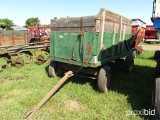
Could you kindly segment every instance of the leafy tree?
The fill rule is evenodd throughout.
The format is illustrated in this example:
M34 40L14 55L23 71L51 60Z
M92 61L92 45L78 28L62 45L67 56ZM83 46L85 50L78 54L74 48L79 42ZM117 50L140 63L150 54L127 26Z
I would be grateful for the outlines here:
M25 26L28 27L34 25L35 26L39 24L40 22L39 18L36 17L36 18L31 17L33 18L28 18L25 23Z
M3 19L0 19L0 23L2 23L6 25L8 27L14 26L14 25L13 21L7 18Z

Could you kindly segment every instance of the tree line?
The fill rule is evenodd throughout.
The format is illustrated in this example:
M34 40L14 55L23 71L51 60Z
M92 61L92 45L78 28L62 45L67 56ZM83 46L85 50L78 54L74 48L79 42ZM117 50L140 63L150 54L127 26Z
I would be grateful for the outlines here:
M28 18L25 22L24 28L25 27L29 27L34 25L34 26L39 24L40 22L39 18L35 17L35 19L33 16L32 18ZM0 24L3 24L7 27L15 26L14 22L13 21L13 20L6 18L2 19L0 19Z

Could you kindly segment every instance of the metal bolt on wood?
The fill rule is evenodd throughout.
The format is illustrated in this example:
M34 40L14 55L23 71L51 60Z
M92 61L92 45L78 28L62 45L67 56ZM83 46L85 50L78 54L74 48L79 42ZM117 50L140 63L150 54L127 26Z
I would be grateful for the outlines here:
M37 105L38 106L36 106L30 111L25 115L25 119L29 118L39 109L50 99L53 95L60 87L69 77L73 76L73 72L71 71L67 71L69 72L66 72L64 76L51 90Z

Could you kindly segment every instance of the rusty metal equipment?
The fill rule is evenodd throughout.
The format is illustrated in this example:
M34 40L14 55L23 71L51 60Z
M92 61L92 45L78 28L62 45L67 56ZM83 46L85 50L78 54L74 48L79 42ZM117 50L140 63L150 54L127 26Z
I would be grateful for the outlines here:
M132 43L132 47L136 48L137 52L142 52L143 50L143 49L139 47L140 42L144 39L145 35L146 23L143 21L139 19L132 19L132 35L134 36L139 29L139 33L138 33L136 38L134 42Z
M36 106L30 111L25 115L25 119L28 118L29 118L39 109L50 99L53 95L60 87L69 77L73 76L73 72L71 71L67 71L69 72L66 72L63 78L53 87L50 91L37 105L38 106Z
M20 57L18 57L15 62L16 63L16 67L20 67L24 65L24 59Z
M40 54L41 55L37 56L34 54L38 51L46 51L47 54L49 50L49 40L46 40L44 39L38 42L36 41L30 41L28 38L28 34L26 30L0 30L0 57L5 57L7 61L7 67L11 66L12 63L15 63L17 67L23 66L24 64L24 60L21 56L24 54L30 55L29 56L29 63L31 63L33 62L33 58L36 57L38 65L39 64L43 64L45 60L44 61L44 56ZM14 61L13 56L18 56Z

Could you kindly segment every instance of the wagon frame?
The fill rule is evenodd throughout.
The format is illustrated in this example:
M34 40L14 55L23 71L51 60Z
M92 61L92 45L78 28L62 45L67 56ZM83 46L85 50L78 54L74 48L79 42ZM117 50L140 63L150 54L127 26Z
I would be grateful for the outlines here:
M138 29L137 32L133 37L130 29L132 29L131 24L131 20L120 15L110 11L102 8L96 16L73 17L61 18L57 19L57 18L51 20L50 46L50 55L49 57L52 61L49 67L48 72L51 77L56 77L59 71L63 69L67 69L72 71L76 73L81 72L93 75L98 79L98 86L101 92L106 92L109 88L111 69L107 64L113 61L124 61L124 70L127 72L131 72L134 62L134 54L133 54L136 49L132 48L131 46L135 39L139 31ZM124 60L124 56L126 59Z

